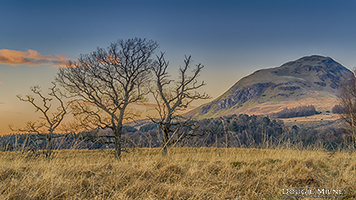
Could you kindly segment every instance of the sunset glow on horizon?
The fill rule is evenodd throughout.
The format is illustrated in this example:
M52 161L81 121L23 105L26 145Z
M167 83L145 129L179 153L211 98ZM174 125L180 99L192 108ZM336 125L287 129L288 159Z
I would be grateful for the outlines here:
M323 0L301 1L292 0L288 1L277 0L269 1L256 0L248 1L218 1L214 0L182 1L162 1L158 0L148 1L139 0L127 1L98 0L78 1L20 1L2 1L0 12L2 30L0 34L0 135L11 133L9 124L19 127L24 126L27 121L36 121L40 115L29 103L20 101L15 95L22 94L31 94L30 87L38 84L46 94L59 68L65 66L69 60L75 61L82 54L88 54L99 48L105 48L119 39L140 38L157 41L159 47L155 53L165 52L166 59L170 62L169 69L173 79L178 77L178 68L183 65L184 56L191 55L195 65L200 63L205 66L198 80L208 83L201 89L210 95L213 99L194 102L192 108L211 101L222 94L243 77L259 69L281 66L284 63L309 55L319 55L328 56L350 69L356 67L356 11L356 1L352 0L341 1Z

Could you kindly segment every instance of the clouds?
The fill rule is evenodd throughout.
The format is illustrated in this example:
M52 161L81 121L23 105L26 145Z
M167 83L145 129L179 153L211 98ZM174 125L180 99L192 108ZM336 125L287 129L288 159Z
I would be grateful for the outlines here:
M31 66L46 65L53 65L54 67L58 67L63 66L67 63L68 59L66 56L59 54L54 55L56 56L46 55L42 55L37 52L37 51L33 50L29 50L25 52L6 49L0 49L0 64L17 65L21 65L26 64Z

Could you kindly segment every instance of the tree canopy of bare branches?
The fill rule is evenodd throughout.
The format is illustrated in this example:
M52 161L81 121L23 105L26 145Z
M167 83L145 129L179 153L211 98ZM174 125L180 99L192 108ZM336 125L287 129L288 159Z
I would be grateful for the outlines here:
M356 83L355 70L352 75L348 78L346 79L340 84L338 97L339 99L339 103L343 111L339 113L339 114L344 121L348 126L351 131L351 135L353 146L354 148L356 145Z
M21 101L28 102L36 108L35 112L40 112L42 115L40 122L28 122L24 128L15 129L16 131L29 133L35 135L39 136L39 140L43 138L47 141L46 157L50 158L52 150L52 140L54 137L54 132L61 123L63 121L64 117L67 113L68 104L63 101L63 95L59 90L53 81L53 86L48 94L50 97L43 96L40 86L35 86L31 87L31 91L39 98L40 103L36 102L36 98L31 95L25 95L24 97L21 95L16 95ZM55 111L50 110L52 106L51 102L53 99L57 100L59 104ZM13 128L10 129L14 130Z
M151 57L158 45L157 43L151 40L147 41L146 39L135 38L126 40L119 40L106 48L98 48L90 54L81 55L77 62L69 62L66 68L60 68L55 80L74 98L73 103L73 111L75 115L82 115L83 124L91 124L99 128L110 128L115 138L115 156L120 159L121 151L121 138L123 131L123 119L135 117L126 113L127 107L131 103L144 101L148 90L147 83L152 63Z
M157 104L157 111L159 115L158 119L150 118L154 123L158 124L163 134L163 142L162 147L164 156L167 152L167 147L175 144L185 138L190 136L194 136L198 127L197 122L179 115L178 111L181 111L187 108L194 100L201 99L207 99L211 97L205 93L199 93L197 90L205 85L204 81L199 83L197 79L204 66L199 64L189 73L190 66L192 62L191 56L185 57L184 64L183 66L179 68L179 78L176 80L170 79L170 76L167 70L169 64L164 57L164 53L161 53L158 57L152 69L154 74L153 86L151 91Z

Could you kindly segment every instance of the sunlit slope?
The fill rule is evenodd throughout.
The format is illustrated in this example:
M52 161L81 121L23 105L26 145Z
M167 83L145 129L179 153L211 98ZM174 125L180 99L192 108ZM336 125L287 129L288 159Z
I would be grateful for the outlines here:
M301 58L295 61L286 63L279 67L259 70L241 79L226 92L215 100L196 109L190 112L189 115L199 118L217 117L217 116L242 113L253 114L270 114L281 110L286 107L292 107L306 105L314 105L317 110L324 111L330 110L337 102L336 96L341 81L348 77L352 72L329 57L317 56L314 55Z

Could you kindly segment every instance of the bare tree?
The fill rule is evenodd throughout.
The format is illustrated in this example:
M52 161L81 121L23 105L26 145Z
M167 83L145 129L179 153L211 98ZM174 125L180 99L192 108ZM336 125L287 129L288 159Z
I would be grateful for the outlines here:
M64 117L67 113L68 104L63 101L63 95L56 86L57 85L53 82L53 86L48 94L50 97L43 96L40 86L35 86L31 87L31 91L39 98L40 103L36 102L36 98L31 95L25 95L24 97L21 95L16 95L21 101L28 102L36 108L35 112L40 112L42 115L41 120L37 122L28 122L24 128L15 129L16 131L29 133L28 134L37 136L37 139L43 139L47 141L46 153L46 157L50 158L52 150L52 139L58 136L54 136L54 132L58 127L61 123L63 121ZM57 100L59 104L55 111L50 110L52 106L51 102L53 99Z
M155 76L154 81L154 85L151 91L158 106L156 109L159 115L158 119L150 118L154 123L158 124L163 135L162 154L167 155L167 147L168 147L181 141L185 138L197 135L197 131L198 125L197 121L181 116L178 112L186 109L194 100L211 98L205 93L200 93L196 90L207 84L203 82L198 83L197 78L204 66L199 63L192 71L192 75L189 77L189 71L191 63L192 63L191 56L185 57L184 66L179 68L179 79L175 81L171 79L169 74L167 71L169 64L164 57L164 53L161 53L158 57L153 68L152 68Z
M351 131L351 136L353 147L355 147L356 145L356 83L355 70L350 77L346 79L340 84L338 97L339 99L339 103L342 109L342 110L339 114L344 121L348 126Z
M151 56L159 45L152 40L148 41L144 39L135 38L126 40L119 40L106 48L97 48L97 50L89 54L81 55L77 62L71 62L64 68L60 68L56 80L75 100L73 106L75 115L83 115L84 122L93 124L98 128L110 128L113 133L115 148L115 155L119 160L121 153L121 142L123 131L123 123L124 119L131 119L135 117L134 113L130 115L126 112L128 104L145 101L145 97L148 92L147 83L152 62Z

